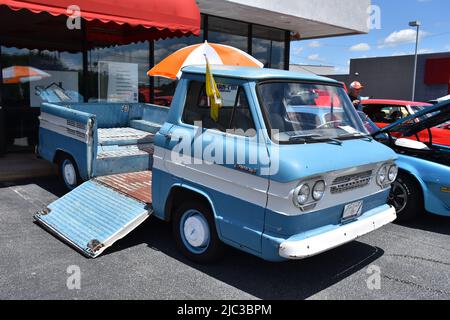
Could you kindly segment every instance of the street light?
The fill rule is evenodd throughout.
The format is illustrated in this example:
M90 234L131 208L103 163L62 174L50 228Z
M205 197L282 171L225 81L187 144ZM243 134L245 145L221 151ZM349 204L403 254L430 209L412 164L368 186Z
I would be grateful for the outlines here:
M418 53L419 35L419 31L421 24L421 22L419 21L411 21L413 22L409 22L409 26L412 27L416 27L416 44L415 51L414 70L413 78L412 93L412 101L415 101L416 80L417 68Z

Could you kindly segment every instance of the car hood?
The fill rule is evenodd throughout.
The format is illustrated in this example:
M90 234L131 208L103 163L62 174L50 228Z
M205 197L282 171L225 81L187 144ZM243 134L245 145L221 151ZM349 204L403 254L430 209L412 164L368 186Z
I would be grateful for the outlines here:
M271 176L271 180L282 183L285 183L312 176L324 174L330 172L383 162L397 160L397 155L393 150L382 144L374 140L370 141L366 139L357 139L353 140L342 141L342 145L330 143L280 145L270 145L271 158L275 160L278 156L278 166L273 166L274 171Z
M429 128L432 128L440 125L450 120L450 99L434 106L427 108L408 117L402 119L380 130L375 134L383 133L387 133L394 132L404 134L402 135L406 137L411 136ZM413 120L419 119L421 120L417 122Z

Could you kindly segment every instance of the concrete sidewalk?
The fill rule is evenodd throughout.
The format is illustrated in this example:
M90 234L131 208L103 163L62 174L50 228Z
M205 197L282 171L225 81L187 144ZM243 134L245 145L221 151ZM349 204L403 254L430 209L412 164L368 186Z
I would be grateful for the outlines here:
M41 177L55 175L57 174L57 167L45 160L37 158L35 154L29 153L15 153L13 154L8 154L4 157L0 157L0 182L6 182L35 177Z

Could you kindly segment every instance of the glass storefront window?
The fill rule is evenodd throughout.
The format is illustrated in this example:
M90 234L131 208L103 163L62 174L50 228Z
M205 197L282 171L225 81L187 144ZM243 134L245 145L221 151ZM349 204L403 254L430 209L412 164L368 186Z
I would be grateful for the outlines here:
M208 41L214 43L229 45L240 49L247 53L248 50L248 24L243 22L234 21L232 20L209 16L208 19Z
M252 26L252 55L257 59L263 63L265 67L269 68L284 69L285 67L285 52L286 48L285 35L285 31L267 27L255 25Z
M150 82L146 73L149 69L149 41L130 44L96 48L89 50L88 55L89 85L89 102L126 102L130 103L137 102L150 102Z
M202 43L204 39L204 20L208 19L206 36L208 41L233 46L250 53L268 67L284 69L286 48L285 31L272 28L254 25L249 28L249 23L211 16L202 15L201 33L198 37L194 36L153 41L148 40L129 44L127 35L135 36L140 33L152 32L144 28L125 28L125 31L113 24L104 24L98 21L84 21L83 25L84 30L71 30L66 27L66 16L53 16L47 13L33 13L26 10L13 11L5 6L0 6L0 32L1 72L4 78L1 84L0 93L4 125L0 125L0 134L7 142L0 140L0 151L6 144L8 151L23 146L31 150L37 142L39 107L42 102L90 102L151 103L168 106L172 100L177 81L157 77L151 78L146 75L153 61L156 64L170 54L179 49L190 45ZM20 28L16 22L20 20Z
M4 127L0 129L0 134L5 137L4 146L0 148L9 151L32 150L37 143L40 107L42 102L82 102L83 98L80 94L80 90L82 83L82 32L78 30L68 30L66 24L66 17L55 17L45 13L38 14L23 10L15 12L0 6L0 17L1 71L2 75L1 92L1 102L4 121Z
M82 54L56 51L29 49L25 49L2 47L1 51L3 83L2 90L2 102L4 106L8 108L21 107L40 107L42 102L82 102L83 98L80 94L80 84L82 72Z
M160 62L169 55L178 50L187 46L202 43L203 41L203 15L202 18L202 28L200 36L192 36L172 39L168 39L160 40L154 42L154 59L155 65ZM154 85L154 104L165 106L169 106L171 104L177 83L178 81L160 77L153 77Z

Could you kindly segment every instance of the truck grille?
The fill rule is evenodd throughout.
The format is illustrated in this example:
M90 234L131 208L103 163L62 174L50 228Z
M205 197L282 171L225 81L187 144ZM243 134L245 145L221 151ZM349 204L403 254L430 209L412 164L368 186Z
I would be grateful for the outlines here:
M331 189L331 193L334 194L346 192L352 190L366 186L370 184L372 177L372 171L367 171L361 173L344 176L336 178L332 183Z

